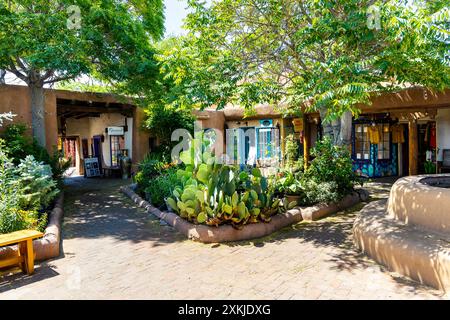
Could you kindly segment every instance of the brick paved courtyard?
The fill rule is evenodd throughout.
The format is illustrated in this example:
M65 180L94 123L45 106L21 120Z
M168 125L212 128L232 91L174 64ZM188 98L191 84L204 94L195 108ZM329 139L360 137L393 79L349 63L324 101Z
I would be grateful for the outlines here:
M440 292L418 284L403 277L389 272L354 250L350 231L354 218L360 206L317 222L309 223L302 222L263 239L229 244L206 245L186 240L170 227L162 225L119 193L118 188L124 182L116 180L87 180L75 178L69 182L66 190L64 227L63 232L63 253L60 258L39 264L33 277L25 276L16 270L7 272L0 276L0 299L168 299L447 299ZM390 181L368 184L373 199L387 197L390 186Z

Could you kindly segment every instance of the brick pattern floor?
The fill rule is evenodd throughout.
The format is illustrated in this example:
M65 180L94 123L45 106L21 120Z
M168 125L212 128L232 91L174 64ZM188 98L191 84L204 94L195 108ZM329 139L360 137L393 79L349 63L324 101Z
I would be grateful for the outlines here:
M252 241L224 244L207 245L188 241L170 227L162 225L152 216L137 208L117 190L123 181L75 178L69 181L66 192L63 237L63 253L61 257L38 265L34 276L25 276L16 270L4 272L0 279L0 299L187 299L448 299L440 292L419 284L386 270L355 250L352 241L351 231L354 218L362 205L313 223L303 222L284 229L268 237ZM368 184L373 199L387 197L392 181Z

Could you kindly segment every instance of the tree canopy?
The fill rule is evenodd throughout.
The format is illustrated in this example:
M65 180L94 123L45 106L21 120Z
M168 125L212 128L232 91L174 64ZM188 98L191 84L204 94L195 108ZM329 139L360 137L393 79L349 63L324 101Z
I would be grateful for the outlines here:
M33 118L33 133L41 144L45 145L45 134L43 118L43 86L84 75L90 75L122 85L127 81L131 87L144 86L150 88L159 72L155 62L153 44L162 37L164 30L163 0L135 0L131 1L109 0L63 0L59 1L37 0L0 0L0 69L7 70L26 83L30 87Z
M358 103L370 103L370 97L378 92L395 91L411 86L422 86L439 91L449 86L450 62L448 54L449 28L449 11L444 1L409 1L391 0L387 1L351 0L227 0L213 1L210 6L199 0L190 0L191 11L185 24L190 33L159 58L162 68L167 70L166 76L177 84L178 95L174 102L199 107L216 106L220 108L231 102L249 108L259 103L270 103L297 108L303 104L311 110L326 110L325 117L330 120L348 111L358 115ZM380 28L375 24L369 19L378 19Z

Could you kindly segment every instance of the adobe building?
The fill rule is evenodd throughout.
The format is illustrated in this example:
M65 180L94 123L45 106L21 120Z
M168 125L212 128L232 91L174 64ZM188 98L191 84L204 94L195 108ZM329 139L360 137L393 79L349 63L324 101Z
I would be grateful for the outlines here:
M371 105L360 105L361 113L358 118L353 118L351 152L355 170L362 176L374 177L413 175L421 173L436 173L450 165L450 89L436 93L420 88L410 88L396 93L388 93L373 98ZM307 113L303 107L303 117L285 117L268 104L255 107L255 112L245 118L243 109L238 107L227 107L222 110L209 109L195 112L198 120L202 122L203 129L214 128L223 134L223 147L227 154L237 151L244 156L243 162L248 165L263 166L267 157L282 163L286 136L292 133L300 144L300 151L306 162L310 159L310 150L323 135L319 113ZM233 145L234 150L230 150L229 145Z
M144 112L123 98L113 94L80 92L61 90L45 89L45 97L46 147L50 153L56 147L63 152L65 157L72 160L72 171L76 174L84 174L84 160L87 158L98 157L100 167L116 169L119 165L117 156L126 149L134 165L140 162L150 150L150 134L140 127L144 118ZM11 85L0 85L0 113L12 111L17 116L13 118L13 123L25 123L30 129L31 136L31 109L29 92L27 86Z
M420 88L411 88L395 93L389 93L374 97L370 105L360 105L361 115L353 119L351 152L355 171L364 176L371 177L398 176L440 172L450 168L450 89L436 93ZM144 112L122 97L113 94L80 92L47 89L45 93L46 148L50 151L56 146L72 161L73 171L77 174L84 174L84 159L99 157L101 167L112 168L118 165L118 156L123 149L127 150L135 167L157 143L150 133L140 128L145 116ZM269 105L258 105L251 115L245 116L243 108L228 106L222 110L207 109L193 112L204 129L213 128L221 133L220 140L224 153L242 155L244 164L271 169L283 162L286 137L291 134L298 140L300 153L306 162L310 160L310 150L323 135L319 113L307 113L302 106L303 115L298 117L285 117L282 112ZM24 86L0 85L0 113L11 111L17 115L13 121L24 123L31 127L31 114L28 88Z

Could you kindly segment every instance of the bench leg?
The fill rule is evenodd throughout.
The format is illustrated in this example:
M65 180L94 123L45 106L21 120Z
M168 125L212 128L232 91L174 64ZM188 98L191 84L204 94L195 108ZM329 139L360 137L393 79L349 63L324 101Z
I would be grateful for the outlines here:
M33 241L32 239L28 239L27 242L26 246L27 248L27 254L26 258L27 262L27 272L29 275L34 273L34 258Z
M19 259L19 266L22 271L22 272L27 273L27 268L26 263L27 263L26 259L27 255L27 243L25 242L20 242L18 245L18 254L17 252Z

